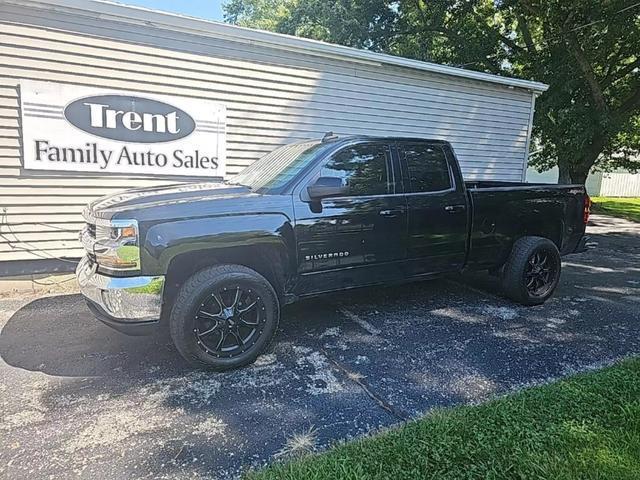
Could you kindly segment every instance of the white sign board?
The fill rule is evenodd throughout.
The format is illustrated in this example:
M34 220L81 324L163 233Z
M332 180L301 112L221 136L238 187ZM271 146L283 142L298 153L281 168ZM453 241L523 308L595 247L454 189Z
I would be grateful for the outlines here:
M138 174L225 177L225 131L226 111L223 105L205 100L66 85L44 82L20 81L24 162L24 169Z

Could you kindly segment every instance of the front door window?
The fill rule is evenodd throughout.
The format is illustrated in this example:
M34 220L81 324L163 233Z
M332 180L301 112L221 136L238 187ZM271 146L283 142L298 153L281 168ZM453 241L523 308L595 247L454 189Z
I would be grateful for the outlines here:
M379 144L364 144L347 147L333 156L322 169L320 176L325 177L338 177L343 179L343 184L349 186L349 196L366 196L387 194L390 190L389 164L385 145Z

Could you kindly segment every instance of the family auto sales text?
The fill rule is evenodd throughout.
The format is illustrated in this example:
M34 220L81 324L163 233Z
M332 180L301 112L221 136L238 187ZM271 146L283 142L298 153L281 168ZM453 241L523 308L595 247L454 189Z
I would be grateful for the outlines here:
M54 146L50 144L48 140L35 140L36 161L61 162L83 164L96 164L103 170L107 169L111 164L121 165L144 166L161 168L169 166L175 168L198 169L218 169L218 155L205 155L198 150L186 154L182 149L175 149L171 155L155 152L150 148L145 151L137 150L125 145L118 151L99 148L97 143L86 143L84 147L77 148Z

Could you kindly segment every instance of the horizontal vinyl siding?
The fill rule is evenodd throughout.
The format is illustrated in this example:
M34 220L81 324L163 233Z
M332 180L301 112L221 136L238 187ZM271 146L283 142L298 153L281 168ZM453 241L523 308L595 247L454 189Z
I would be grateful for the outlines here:
M159 30L61 14L41 18L38 13L3 4L0 12L0 100L0 261L81 255L76 235L82 224L80 213L89 200L127 188L198 180L181 177L168 178L33 171L23 170L20 156L19 79L29 79L213 100L227 105L227 173L234 174L277 146L326 133L416 136L446 139L453 142L466 179L521 180L531 111L531 92L493 84L388 66L326 58Z

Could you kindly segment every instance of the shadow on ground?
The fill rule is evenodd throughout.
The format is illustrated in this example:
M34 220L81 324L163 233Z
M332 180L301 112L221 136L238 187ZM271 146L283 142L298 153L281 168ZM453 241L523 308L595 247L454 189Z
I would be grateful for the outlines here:
M305 433L318 448L417 416L432 408L482 400L498 393L607 363L623 356L640 353L640 233L636 225L597 218L591 228L598 250L566 258L562 280L555 296L543 306L528 308L515 305L495 294L497 288L494 277L475 275L399 287L360 290L286 307L274 345L251 367L222 374L192 371L184 364L166 338L125 337L95 321L78 295L37 299L16 310L3 327L0 337L3 407L6 414L1 427L6 447L0 453L0 464L9 478L57 477L116 478L202 478L237 476L241 470L283 457L294 447L291 435Z

